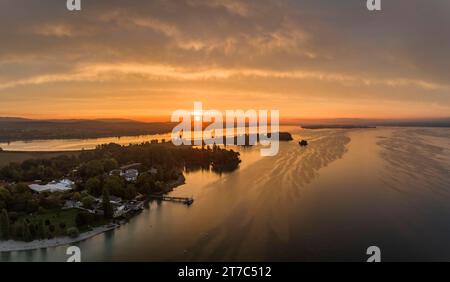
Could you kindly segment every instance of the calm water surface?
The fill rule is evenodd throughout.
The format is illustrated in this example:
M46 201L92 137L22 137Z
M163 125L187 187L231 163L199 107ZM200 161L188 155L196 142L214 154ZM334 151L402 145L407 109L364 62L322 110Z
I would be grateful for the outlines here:
M272 261L337 260L366 260L366 248L375 245L381 248L383 260L450 260L450 129L412 128L380 128L344 130L291 130L296 140L307 139L311 144L303 149L295 142L282 142L277 157L261 158L257 147L241 151L243 162L240 169L230 174L219 175L201 171L186 174L186 184L176 189L172 195L194 196L196 202L190 207L173 203L152 203L149 208L121 228L79 243L84 261L180 261L268 260ZM1 254L0 259L4 261L65 261L66 246L41 250Z

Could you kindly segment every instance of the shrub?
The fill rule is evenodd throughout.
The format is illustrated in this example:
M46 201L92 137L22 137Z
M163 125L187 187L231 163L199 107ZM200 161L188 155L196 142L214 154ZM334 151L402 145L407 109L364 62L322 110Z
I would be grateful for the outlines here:
M88 197L84 197L81 201L84 208L88 209L92 209L93 205L95 201L95 199L91 196L86 196Z
M79 236L79 232L78 228L74 227L69 227L71 228L68 228L66 232L69 237L74 238L75 238Z
M46 211L43 207L39 207L38 210L38 214L44 214Z

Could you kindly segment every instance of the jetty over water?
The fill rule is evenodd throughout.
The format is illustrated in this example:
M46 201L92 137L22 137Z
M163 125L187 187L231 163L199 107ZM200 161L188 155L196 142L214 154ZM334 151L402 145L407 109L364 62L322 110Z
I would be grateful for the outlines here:
M185 197L175 197L160 195L151 195L149 196L152 200L153 199L164 201L176 202L184 204L189 206L193 204L194 200L193 198Z

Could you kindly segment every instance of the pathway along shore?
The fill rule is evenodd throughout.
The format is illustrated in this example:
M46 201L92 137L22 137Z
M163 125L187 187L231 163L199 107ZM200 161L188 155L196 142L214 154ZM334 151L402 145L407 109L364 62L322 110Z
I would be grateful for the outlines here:
M0 253L6 252L35 250L38 249L55 247L73 244L78 242L83 241L98 235L114 229L121 226L117 224L111 225L94 228L93 230L80 234L77 238L72 238L67 236L44 240L36 240L29 242L11 240L5 241L0 241Z

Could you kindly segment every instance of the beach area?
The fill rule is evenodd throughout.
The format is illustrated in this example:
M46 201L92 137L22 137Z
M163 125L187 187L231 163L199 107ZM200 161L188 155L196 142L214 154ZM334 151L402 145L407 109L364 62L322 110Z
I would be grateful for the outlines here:
M77 238L72 238L68 236L44 240L35 240L30 242L18 241L14 240L0 241L0 253L6 252L23 251L27 251L39 249L55 247L74 244L91 238L103 233L113 230L120 227L120 223L111 225L94 228L90 231L80 234Z

